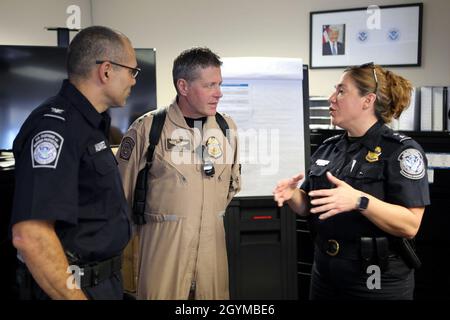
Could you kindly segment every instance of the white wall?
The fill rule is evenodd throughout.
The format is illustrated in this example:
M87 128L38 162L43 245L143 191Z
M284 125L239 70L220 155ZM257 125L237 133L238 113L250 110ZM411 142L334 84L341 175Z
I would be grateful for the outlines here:
M82 27L88 26L92 24L91 13L91 0L35 0L31 1L27 0L0 0L0 44L11 45L46 45L53 46L57 45L57 35L56 31L47 31L44 27L65 27L67 17L66 8L70 5L74 4L79 6L81 10L81 23Z
M375 1L349 0L338 1L332 0L310 0L306 1L292 0L157 0L150 1L140 0L93 0L93 15L95 23L109 25L126 33L137 47L155 47L157 51L157 72L158 106L166 105L173 99L175 92L172 87L171 74L172 61L182 50L195 45L206 45L222 56L256 56L300 57L309 64L309 11L315 11L356 7L366 7ZM422 67L395 68L391 69L410 79L417 86L426 85L450 84L450 42L448 38L448 16L450 12L450 0L424 0ZM343 69L310 70L310 95L328 95ZM385 0L376 2L377 5L401 4L415 2L414 0Z
M40 0L33 1L17 0L0 0L0 44L21 44L52 45L56 44L56 35L44 30L44 26L64 26L67 16L65 9L69 4L78 4L82 11L82 28L94 24L105 25L119 30L128 35L135 47L154 47L157 51L157 70L158 106L170 104L175 94L171 78L172 60L183 50L195 45L206 45L222 56L270 56L303 58L305 63L309 63L309 12L324 10L367 6L371 4L384 5L417 2L413 0L344 0L340 1L330 0L198 0ZM448 33L449 26L450 0L423 0L424 6L422 56L422 67L391 68L394 72L398 72L412 81L416 86L427 85L450 85L450 43ZM310 70L310 95L327 95L341 74L342 69Z

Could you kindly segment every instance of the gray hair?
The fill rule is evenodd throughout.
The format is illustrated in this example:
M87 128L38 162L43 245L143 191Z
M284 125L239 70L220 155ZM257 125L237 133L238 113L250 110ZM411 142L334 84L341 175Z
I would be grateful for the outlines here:
M178 89L176 84L179 79L184 79L189 82L196 80L198 78L198 74L199 68L216 67L220 67L222 63L219 56L211 51L209 48L203 47L193 47L195 48L188 49L182 52L174 61L172 72L174 86L178 93Z
M129 41L124 35L119 32L103 26L92 26L82 30L74 37L69 46L67 54L67 70L69 78L79 78L83 79L87 78L92 69L95 65L97 60L109 60L119 62L126 58L124 42L125 39Z

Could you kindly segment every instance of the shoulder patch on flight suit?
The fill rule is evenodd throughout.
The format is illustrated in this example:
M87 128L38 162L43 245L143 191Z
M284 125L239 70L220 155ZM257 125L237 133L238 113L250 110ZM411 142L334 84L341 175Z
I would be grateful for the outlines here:
M129 160L131 156L137 140L137 136L136 131L132 128L122 140L121 145L120 143L119 158L120 158L127 161Z
M61 151L64 140L59 134L53 131L47 131L42 131L38 133L33 137L32 142L31 152L32 160L32 168L56 168Z
M135 145L135 141L130 137L126 136L128 137L124 137L121 144L119 156L121 159L126 160L128 161L130 158Z
M337 140L341 138L342 136L342 134L337 134L339 135L336 135L326 139L326 140L323 141L323 143L329 143Z
M418 180L424 177L425 173L425 169L424 160L421 152L416 149L409 148L406 149L399 155L398 160L400 163L400 170L401 168L400 174L409 179Z

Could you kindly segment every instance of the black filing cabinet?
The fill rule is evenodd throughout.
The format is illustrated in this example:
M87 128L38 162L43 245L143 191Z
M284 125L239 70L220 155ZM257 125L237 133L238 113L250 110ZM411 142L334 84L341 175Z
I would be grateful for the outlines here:
M297 262L296 245L296 215L286 206L279 208L272 197L250 197L234 199L230 204L225 215L225 222L227 241L230 278L230 299L253 299L257 300L266 299L297 299L297 277L296 266Z

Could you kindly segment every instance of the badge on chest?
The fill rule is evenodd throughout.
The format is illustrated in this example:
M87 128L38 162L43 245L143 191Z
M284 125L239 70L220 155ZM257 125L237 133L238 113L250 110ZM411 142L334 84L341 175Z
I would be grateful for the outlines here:
M213 136L212 136L207 139L206 146L207 152L209 156L216 159L222 156L222 150L220 146L219 141Z
M381 152L381 147L377 146L378 147L375 147L374 151L369 150L365 158L368 162L375 162L379 160L379 156L381 155L382 151Z

